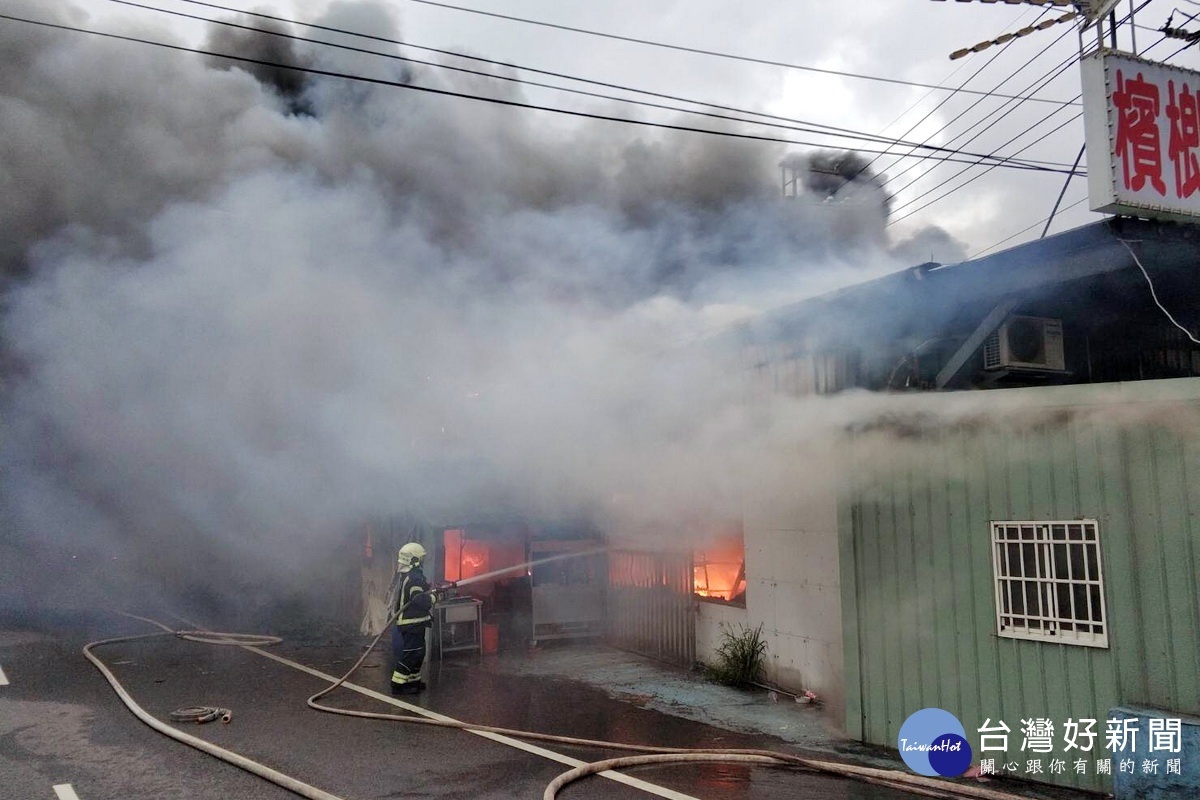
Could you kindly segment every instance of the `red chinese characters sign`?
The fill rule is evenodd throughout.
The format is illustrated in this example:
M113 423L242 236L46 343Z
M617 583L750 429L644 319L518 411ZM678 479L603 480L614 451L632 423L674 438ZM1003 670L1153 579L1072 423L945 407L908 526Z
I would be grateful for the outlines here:
M1200 73L1157 64L1123 54L1105 51L1086 58L1083 64L1084 102L1088 157L1089 187L1093 210L1153 217L1178 218L1200 217Z

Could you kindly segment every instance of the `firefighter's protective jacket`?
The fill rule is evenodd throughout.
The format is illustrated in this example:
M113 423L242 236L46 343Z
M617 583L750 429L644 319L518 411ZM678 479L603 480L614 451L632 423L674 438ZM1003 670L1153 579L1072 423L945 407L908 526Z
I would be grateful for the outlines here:
M430 586L421 569L417 567L403 574L397 598L395 616L397 624L402 627L421 625L426 626L431 623L431 610L434 600L434 595L430 590Z

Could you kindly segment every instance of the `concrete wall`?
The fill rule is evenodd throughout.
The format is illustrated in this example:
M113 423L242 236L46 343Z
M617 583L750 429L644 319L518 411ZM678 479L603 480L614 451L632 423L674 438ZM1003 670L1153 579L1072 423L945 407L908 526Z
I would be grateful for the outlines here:
M717 650L722 642L721 624L733 626L734 630L740 630L738 625L748 625L748 616L745 608L713 602L699 601L696 605L697 611L695 623L695 656L697 661L707 664L715 663Z
M812 690L825 702L834 722L840 725L843 708L843 646L838 551L837 493L810 476L799 489L786 493L765 494L747 504L745 530L748 625L763 625L763 634L768 643L767 681L793 692Z

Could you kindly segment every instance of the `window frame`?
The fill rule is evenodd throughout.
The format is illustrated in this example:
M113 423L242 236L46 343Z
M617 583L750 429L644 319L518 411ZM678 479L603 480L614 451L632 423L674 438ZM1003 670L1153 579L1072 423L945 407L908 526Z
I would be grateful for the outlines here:
M1105 648L1109 647L1109 617L1107 611L1099 522L1094 519L1068 520L992 520L990 529L997 636L1008 638ZM1086 617L1078 614L1077 597L1086 608ZM1077 561L1084 575L1075 575ZM1069 607L1064 610L1062 600L1065 595ZM1073 537L1073 529L1078 529L1078 537Z
M740 583L746 583L747 588L739 595L732 599L726 600L720 597L699 594L695 589L694 582L695 570L702 567L697 558L698 554L707 552L699 548L692 549L693 599L698 602L709 603L736 608L747 608L746 597L749 584L745 574L745 562L744 539L743 540L742 559L740 563L738 577L736 577L732 589L735 593ZM730 564L734 562L712 561L705 560L705 566L710 563L717 564Z

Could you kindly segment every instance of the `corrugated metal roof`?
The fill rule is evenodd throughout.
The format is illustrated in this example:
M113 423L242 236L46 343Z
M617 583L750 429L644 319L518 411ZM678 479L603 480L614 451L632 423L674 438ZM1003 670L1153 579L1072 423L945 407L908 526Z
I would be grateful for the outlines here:
M738 336L767 340L804 335L816 335L824 339L885 337L914 322L950 322L959 312L993 304L1000 298L1016 294L1043 295L1054 287L1093 276L1137 269L1126 242L1137 250L1143 263L1152 270L1194 269L1200 262L1200 226L1114 218L1027 243L992 255L952 265L921 265L769 312L745 325Z

